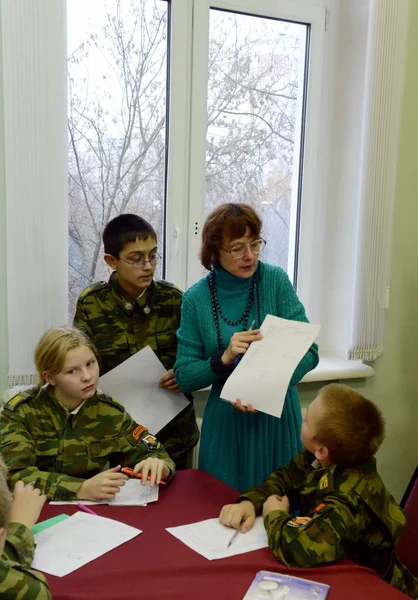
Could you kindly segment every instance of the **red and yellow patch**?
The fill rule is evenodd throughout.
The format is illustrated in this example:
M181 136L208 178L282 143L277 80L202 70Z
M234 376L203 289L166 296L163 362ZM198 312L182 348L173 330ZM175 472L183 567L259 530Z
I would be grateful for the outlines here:
M326 504L325 503L321 503L317 505L311 512L317 513L318 512L324 508L325 508Z
M289 521L285 524L292 527L302 527L308 524L312 519L313 518L307 517L294 517Z
M139 425L135 427L136 428L132 431L132 435L135 440L138 441L142 433L148 431L146 430L148 429L141 425Z

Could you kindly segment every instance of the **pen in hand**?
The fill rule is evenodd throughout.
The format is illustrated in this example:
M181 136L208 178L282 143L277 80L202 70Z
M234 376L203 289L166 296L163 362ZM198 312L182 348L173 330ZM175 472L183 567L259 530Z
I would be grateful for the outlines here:
M238 354L234 361L234 366L236 366L242 358L243 356L243 354ZM253 320L250 326L247 331L251 331L252 330L255 323L255 320Z
M240 531L239 527L238 529L236 529L232 536L227 545L227 548L229 548L236 537Z

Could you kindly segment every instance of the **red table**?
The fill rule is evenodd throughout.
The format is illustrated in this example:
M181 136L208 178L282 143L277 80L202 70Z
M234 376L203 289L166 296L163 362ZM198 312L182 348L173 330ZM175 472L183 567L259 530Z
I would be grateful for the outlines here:
M347 559L330 566L311 569L294 569L282 566L273 556L268 548L220 560L209 561L186 546L167 532L164 528L186 524L217 516L223 504L235 502L237 492L203 471L191 470L177 473L170 485L161 486L159 501L144 507L111 507L107 505L99 505L93 508L99 515L116 519L140 529L144 532L132 540L62 578L47 575L54 600L135 600L139 599L156 600L241 600L257 572L264 569L298 576L331 585L327 600L405 600L407 596L383 581L371 570L356 565ZM77 509L72 506L53 506L45 505L39 520L43 520L62 513L73 514Z

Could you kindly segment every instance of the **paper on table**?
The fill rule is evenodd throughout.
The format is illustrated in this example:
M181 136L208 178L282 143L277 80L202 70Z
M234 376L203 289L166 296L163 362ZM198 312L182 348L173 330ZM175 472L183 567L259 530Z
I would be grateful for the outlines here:
M114 520L81 512L77 512L76 514L52 527L35 534L36 548L32 568L60 577L64 576L120 545L142 533L139 529L127 525Z
M137 479L129 479L126 483L120 490L115 499L108 503L110 506L115 505L132 505L136 506L145 505L148 503L157 501L159 494L159 485L155 485L151 488L148 481L147 481L146 485L142 485L141 481Z
M167 528L167 531L186 545L209 560L224 558L244 553L263 548L268 546L267 535L263 523L262 517L258 517L252 529L248 532L244 534L239 532L230 546L227 547L230 540L234 532L234 530L221 524L218 518L210 519L182 526Z
M125 485L120 488L120 492L117 494L115 499L111 501L96 501L98 502L81 500L71 501L51 501L50 505L59 505L70 504L75 505L79 504L90 505L108 504L111 506L119 505L144 506L148 503L158 501L159 493L159 485L155 485L151 488L148 481L144 487L139 479L132 479L126 481Z
M125 408L135 421L147 427L152 434L158 432L190 403L182 393L174 393L158 387L158 382L167 372L164 367L150 347L147 346L104 375L99 380L99 386L102 391L118 400Z
M237 366L224 385L220 395L222 399L233 402L239 397L243 405L252 404L255 409L277 417L281 417L286 394L291 378L297 366L317 336L321 326L303 322L289 320L267 315L260 328L264 339L252 343Z

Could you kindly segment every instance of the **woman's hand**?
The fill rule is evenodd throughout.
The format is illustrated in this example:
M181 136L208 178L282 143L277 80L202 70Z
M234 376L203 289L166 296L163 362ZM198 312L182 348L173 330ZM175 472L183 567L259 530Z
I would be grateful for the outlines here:
M178 386L176 382L174 373L173 369L169 369L165 375L159 380L159 387L166 389L169 391L176 392L176 393L181 392L181 390Z
M241 412L249 412L254 414L258 412L257 411L252 405L253 404L248 403L247 406L242 405L241 399L237 399L235 403L232 403L232 406Z
M221 359L224 365L232 365L238 355L244 355L250 344L255 341L261 340L262 336L259 329L234 333L227 348L224 352Z
M129 479L128 476L120 472L121 465L100 473L84 481L77 494L77 498L94 501L113 500L119 492L121 486L125 485L125 481Z
M133 470L136 473L140 472L142 475L142 484L146 485L148 477L149 475L150 487L153 487L155 483L160 484L161 480L169 477L170 473L170 469L166 465L163 459L152 457L150 457L136 464Z

